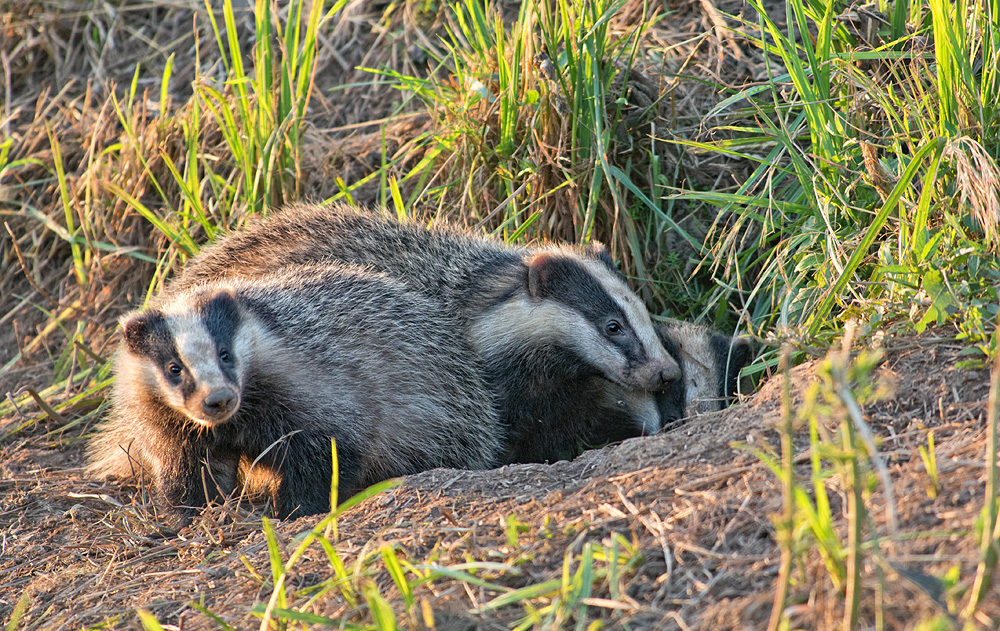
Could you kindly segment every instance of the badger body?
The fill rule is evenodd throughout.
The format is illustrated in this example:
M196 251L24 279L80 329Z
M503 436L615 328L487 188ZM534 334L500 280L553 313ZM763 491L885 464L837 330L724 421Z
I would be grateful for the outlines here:
M495 408L478 367L453 318L440 310L437 304L382 275L334 265L288 266L258 278L215 281L168 293L147 309L122 318L123 339L115 360L116 377L109 419L87 448L90 474L128 476L145 470L153 479L157 501L180 524L207 501L225 497L250 480L271 495L278 517L329 511L332 468L331 438L336 439L340 498L384 479L438 467L487 468L497 465L503 439Z
M612 386L626 391L659 392L675 384L682 374L676 361L665 351L640 300L626 285L603 246L526 248L511 246L446 227L429 228L345 206L296 205L230 235L203 250L169 286L168 292L183 291L208 279L231 277L256 277L286 265L338 262L384 273L436 303L441 310L455 318L466 343L474 350L483 377L495 401L507 438L503 462L540 462L558 459L586 444L653 432L652 420L624 419L627 427L607 426L594 406L578 404L581 391L592 397Z

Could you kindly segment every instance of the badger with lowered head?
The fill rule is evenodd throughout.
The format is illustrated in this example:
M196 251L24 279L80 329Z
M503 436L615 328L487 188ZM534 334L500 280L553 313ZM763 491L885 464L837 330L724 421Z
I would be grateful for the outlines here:
M271 495L278 517L324 512L330 510L331 437L336 439L341 498L387 478L440 467L477 469L495 466L501 453L502 433L481 372L451 316L434 301L381 274L330 264L304 267L286 266L259 277L210 281L165 294L146 309L122 317L123 338L115 361L116 379L109 418L88 447L90 473L128 477L144 470L153 480L157 503L168 512L168 520L179 525L207 501L225 497L249 481Z
M675 427L690 416L725 409L738 391L740 371L753 360L753 350L750 340L745 337L730 337L706 327L680 321L667 321L656 326L657 333L667 351L680 365L684 377L662 391L653 393L623 389L610 383L604 387L600 400L593 402L609 420L608 426L627 425L630 419L647 419L651 413L656 415L661 429Z
M459 320L462 335L477 354L508 436L504 462L541 462L558 459L597 438L615 440L658 430L660 421L655 414L608 426L591 405L580 405L582 391L600 396L600 387L609 383L628 391L656 393L670 387L682 376L677 362L665 351L640 300L627 286L603 246L529 248L515 247L445 227L429 229L416 223L392 219L344 205L296 205L230 235L203 250L171 284L168 291L178 291L218 277L256 277L284 265L335 261L383 272L430 299Z

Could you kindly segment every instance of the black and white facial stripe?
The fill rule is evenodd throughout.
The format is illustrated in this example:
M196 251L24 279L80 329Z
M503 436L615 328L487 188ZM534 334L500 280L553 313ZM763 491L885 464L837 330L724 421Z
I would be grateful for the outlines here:
M619 375L607 375L614 381L633 381L637 387L657 392L680 377L680 370L675 361L668 355L654 332L646 309L604 256L588 259L572 258L553 253L543 252L533 257L528 267L528 293L531 300L547 300L579 314L591 330L592 336L580 336L580 347L587 358L593 353L607 354L608 349L620 355L613 363L622 367Z
M195 421L209 427L225 421L235 413L240 404L240 379L235 338L240 316L235 296L228 292L219 292L198 298L195 308L174 314L167 311L151 310L128 316L122 322L127 350L134 355L147 358L158 374L152 376L160 386L157 390L169 405Z
M576 260L554 256L545 261L536 259L530 268L533 273L529 273L529 294L534 298L554 300L570 308L577 308L596 333L620 350L627 360L630 367L634 367L649 360L647 353L623 309L612 298L591 272L586 269Z
M745 337L732 337L716 332L710 328L677 321L668 321L657 326L657 333L670 354L678 361L684 374L683 379L666 393L672 393L670 397L658 397L662 418L682 417L724 409L738 390L741 370L753 361L753 350L750 340Z

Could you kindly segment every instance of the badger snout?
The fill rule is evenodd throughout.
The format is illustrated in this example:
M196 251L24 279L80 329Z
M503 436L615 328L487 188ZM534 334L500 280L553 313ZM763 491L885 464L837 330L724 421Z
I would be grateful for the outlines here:
M239 394L235 389L219 387L209 391L201 398L200 403L202 421L211 424L221 423L227 420L236 410L239 404Z
M681 372L679 367L675 363L671 366L663 368L656 372L653 377L653 390L659 391L664 389L681 378Z
M663 391L682 378L682 373L680 367L673 359L669 358L662 362L658 362L650 366L648 371L641 380L640 387L648 391L657 392Z

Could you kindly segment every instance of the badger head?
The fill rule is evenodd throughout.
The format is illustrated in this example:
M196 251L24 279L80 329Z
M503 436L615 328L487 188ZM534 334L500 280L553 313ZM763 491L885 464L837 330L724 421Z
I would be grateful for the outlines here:
M228 289L181 294L164 305L126 315L122 319L123 341L117 372L119 379L138 380L142 388L135 390L160 401L201 426L212 428L229 420L240 407L242 372L242 363L238 357L236 337L241 318L236 296Z
M706 327L680 322L668 322L657 326L657 333L668 350L681 366L683 373L683 398L684 416L724 409L738 391L741 370L753 361L753 346L747 337L730 337ZM677 405L663 401L661 405L661 415L675 414Z
M531 257L527 267L527 299L531 308L538 311L534 319L539 328L575 351L578 356L611 381L626 388L654 392L661 391L681 377L680 366L666 351L656 334L647 310L617 271L603 246L593 245L581 251L584 256L565 250L543 251Z

